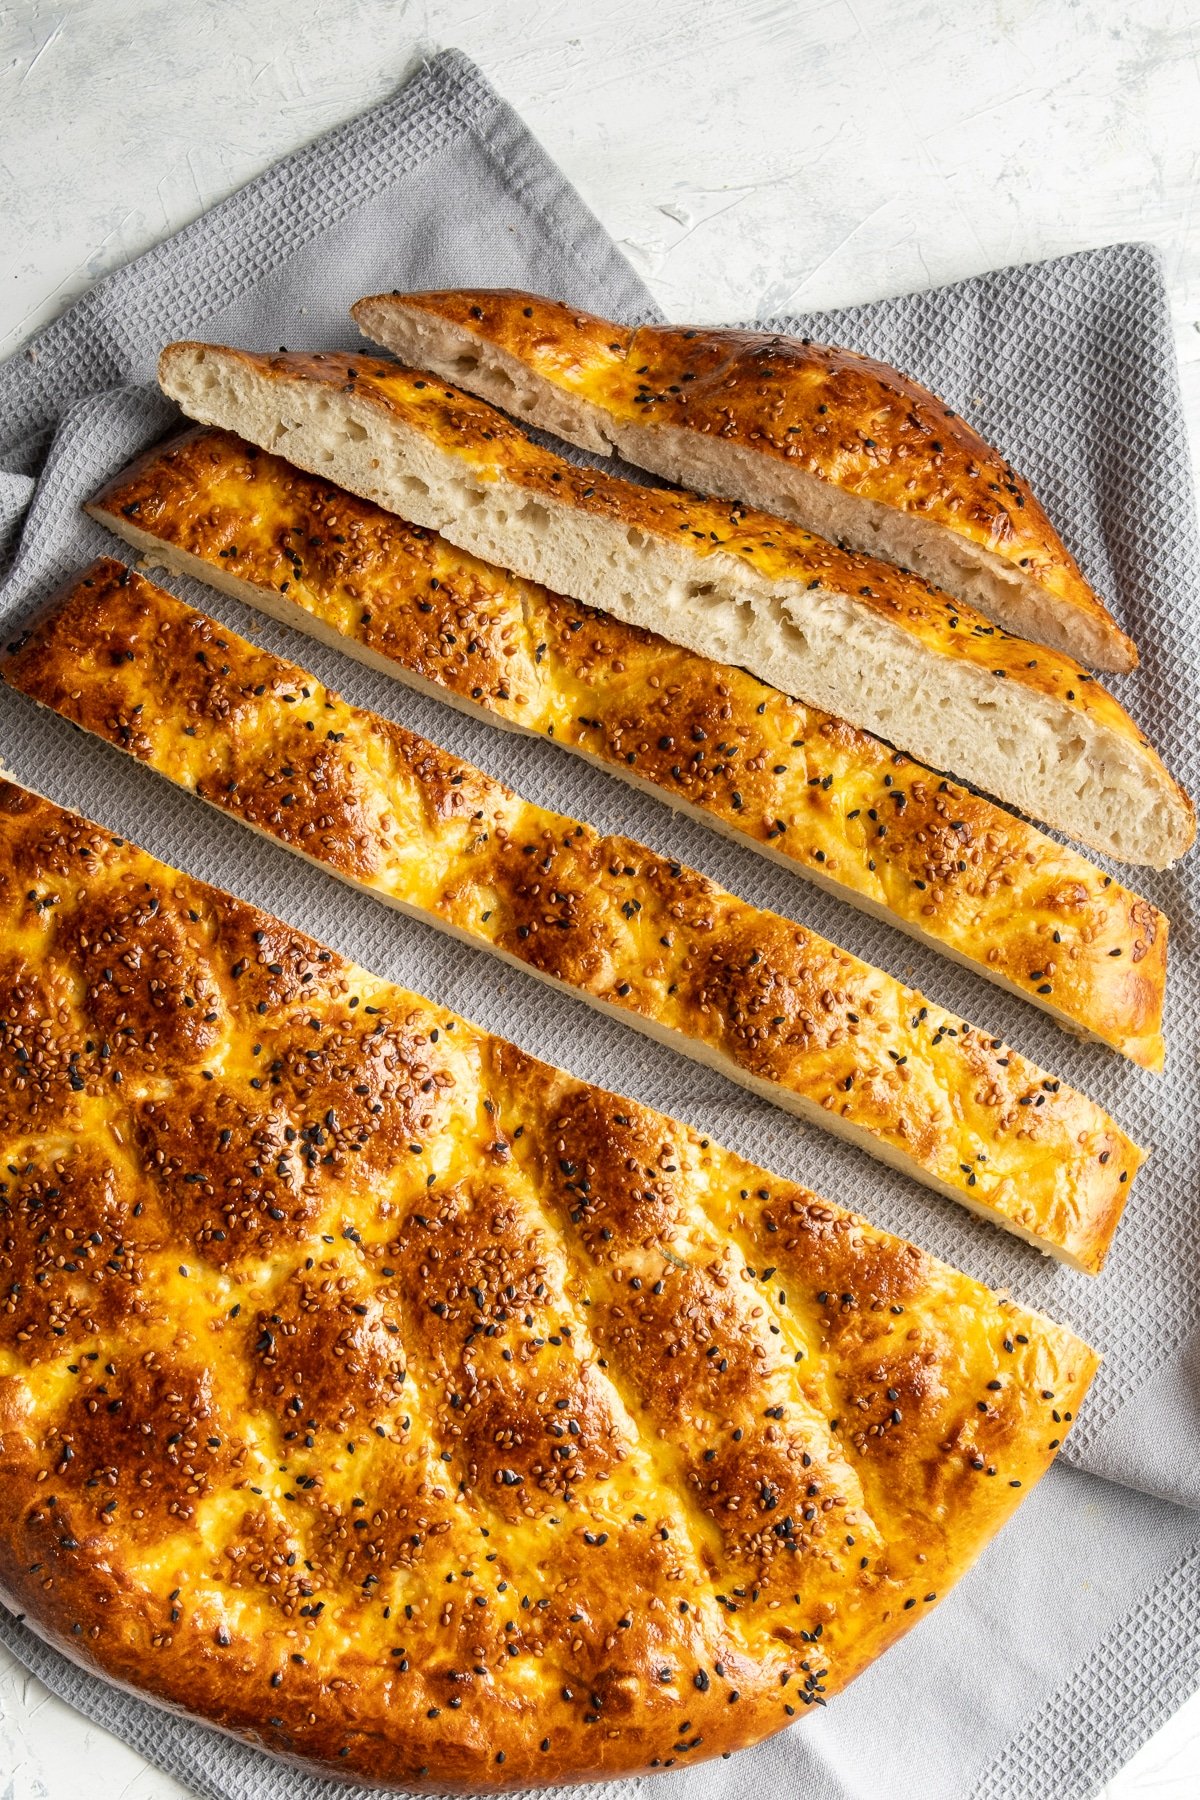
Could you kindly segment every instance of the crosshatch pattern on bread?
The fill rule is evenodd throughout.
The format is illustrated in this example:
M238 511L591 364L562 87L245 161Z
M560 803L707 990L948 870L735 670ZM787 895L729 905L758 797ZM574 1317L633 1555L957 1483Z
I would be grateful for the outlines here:
M1054 1458L1097 1364L1071 1333L648 1109L588 1086L350 963L262 911L169 868L110 832L7 782L0 786L0 1044L0 1596L36 1630L86 1667L317 1771L395 1788L472 1793L684 1765L758 1741L835 1692L939 1601Z

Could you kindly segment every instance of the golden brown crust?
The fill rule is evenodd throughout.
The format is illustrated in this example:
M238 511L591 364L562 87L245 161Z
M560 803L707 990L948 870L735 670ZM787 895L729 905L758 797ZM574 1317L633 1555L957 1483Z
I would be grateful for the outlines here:
M373 337L389 310L431 316L508 353L541 378L619 421L681 429L783 462L849 493L917 515L1001 558L1078 614L1105 653L1099 667L1123 672L1137 666L1136 648L1091 589L1026 482L968 423L917 381L866 355L800 338L750 331L651 325L633 331L551 300L514 290L465 290L372 297L351 310Z
M11 685L342 877L606 1006L856 1142L973 1209L1093 1274L1101 1268L1142 1155L1101 1108L1005 1046L791 920L750 906L697 873L623 836L602 837L581 823L530 804L496 781L377 714L349 706L301 668L256 647L109 558L69 586L6 654L2 672Z
M986 800L828 714L804 706L738 669L713 662L480 561L441 538L221 431L198 427L148 454L109 483L87 510L144 550L162 547L199 560L219 583L305 628L312 621L404 675L502 723L545 735L663 793L869 909L883 908L906 927L1148 1068L1160 1070L1168 926L1159 910L1072 851Z
M824 590L907 639L922 652L983 680L982 694L1000 684L1052 702L1056 715L1088 721L1138 774L1141 786L1161 806L1164 838L1149 859L1175 860L1195 841L1193 805L1121 705L1071 658L1007 634L924 580L873 558L844 551L794 524L751 509L667 489L644 487L595 470L579 468L537 444L495 409L423 373L381 360L335 352L259 354L221 346L182 342L166 346L159 360L160 381L168 393L177 391L172 372L179 368L187 382L207 365L217 380L244 372L255 382L269 384L286 415L286 394L299 388L312 398L323 390L350 399L350 410L416 435L484 490L498 482L545 503L549 512L618 524L623 534L660 540L674 548L684 541L699 570L711 555L753 574L756 583L789 583L794 591ZM355 418L354 431L367 429Z
M36 1629L88 1667L317 1770L381 1786L470 1793L682 1765L757 1741L837 1690L943 1595L1054 1457L1097 1363L1073 1335L645 1108L585 1086L12 783L0 784L4 1150L0 1192L0 1595ZM145 1050L189 995L201 1022L156 1064ZM40 987L60 1002L31 1023L27 994Z

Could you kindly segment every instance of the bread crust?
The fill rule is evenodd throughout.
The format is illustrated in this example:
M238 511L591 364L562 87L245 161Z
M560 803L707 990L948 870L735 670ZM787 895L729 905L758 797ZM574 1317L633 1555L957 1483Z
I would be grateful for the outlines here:
M731 665L719 664L476 559L439 537L227 433L196 426L116 476L86 509L154 561L208 582L490 722L542 735L648 790L932 945L1150 1070L1161 1070L1168 921L1151 903L1037 829L842 721L801 704Z
M949 588L1017 635L1048 644L1096 668L1123 673L1136 666L1138 652L1094 593L1026 482L966 421L915 380L868 356L812 340L753 331L652 325L634 331L536 295L506 289L380 295L361 300L351 310L365 333L401 357L504 407L517 393L512 371L524 376L520 415L589 448L618 449L630 460L684 485L743 500L816 528L806 506L807 476L867 505L839 516L840 536L854 547L887 556L868 520L880 506L942 531L961 554L975 551L985 570L999 562L1010 580L995 585L996 603L992 608L976 597L978 559L962 570L963 588ZM938 579L933 567L909 564Z
M922 581L878 560L850 554L774 517L578 468L535 444L498 412L415 370L339 353L256 355L215 345L169 345L159 360L160 383L194 418L233 429L480 554L706 654L715 653L932 763L947 768L1121 859L1166 864L1185 852L1196 832L1192 805L1120 705L1072 660L1009 636Z
M1001 1043L791 920L749 905L698 873L622 835L602 836L580 822L531 804L493 778L377 714L350 706L298 666L256 647L112 559L103 559L53 600L0 664L9 684L350 883L565 988L851 1141L1051 1254L1095 1275L1109 1250L1141 1153L1100 1107Z
M105 830L8 782L0 784L4 1170L0 1185L0 1597L81 1665L308 1768L385 1789L478 1794L684 1765L758 1741L835 1692L944 1594L1052 1460L1096 1368L1095 1354L1067 1331L642 1106L586 1086L422 999L380 981L265 913L170 868Z

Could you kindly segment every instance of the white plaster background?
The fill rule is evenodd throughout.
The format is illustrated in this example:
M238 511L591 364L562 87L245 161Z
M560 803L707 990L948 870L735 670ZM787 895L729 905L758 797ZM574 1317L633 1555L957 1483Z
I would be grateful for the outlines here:
M177 229L278 157L388 93L421 46L456 44L476 59L564 168L673 317L717 320L864 300L1120 238L1149 239L1161 247L1175 320L1194 455L1200 465L1200 12L1197 0L426 0L0 0L0 356L12 350L101 275ZM179 1800L185 1791L59 1703L0 1650L0 1800ZM1101 1800L1200 1800L1200 1694L1104 1790Z

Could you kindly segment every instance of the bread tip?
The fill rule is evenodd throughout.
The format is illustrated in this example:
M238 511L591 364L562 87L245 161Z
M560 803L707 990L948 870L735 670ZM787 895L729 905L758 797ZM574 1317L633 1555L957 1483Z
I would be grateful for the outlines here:
M176 363L180 361L184 354L193 349L202 351L203 347L189 340L175 340L165 345L160 352L157 361L157 376L160 386L165 386L165 378ZM202 353L196 360L200 363L203 359Z

